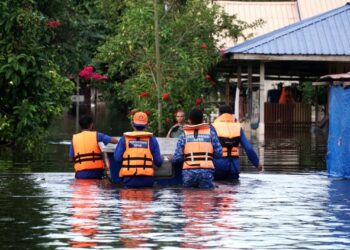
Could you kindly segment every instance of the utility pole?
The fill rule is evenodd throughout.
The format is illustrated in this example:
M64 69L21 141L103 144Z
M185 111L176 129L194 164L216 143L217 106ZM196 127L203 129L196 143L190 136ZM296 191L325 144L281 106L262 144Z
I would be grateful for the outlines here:
M158 89L157 88L158 92L157 91L158 97L158 135L160 135L162 131L162 102L161 98L162 92L162 77L160 67L160 48L159 27L159 22L158 11L157 0L153 0L154 8L154 14L155 34L155 38L156 68L156 82Z

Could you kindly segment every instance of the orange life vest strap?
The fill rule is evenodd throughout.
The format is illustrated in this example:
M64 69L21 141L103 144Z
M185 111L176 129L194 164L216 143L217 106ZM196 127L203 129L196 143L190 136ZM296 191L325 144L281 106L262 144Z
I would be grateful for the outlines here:
M77 155L72 159L74 159L74 163L80 163L86 161L91 161L95 162L97 160L102 160L102 157L100 153L97 153L93 152L91 153L81 154L77 153Z

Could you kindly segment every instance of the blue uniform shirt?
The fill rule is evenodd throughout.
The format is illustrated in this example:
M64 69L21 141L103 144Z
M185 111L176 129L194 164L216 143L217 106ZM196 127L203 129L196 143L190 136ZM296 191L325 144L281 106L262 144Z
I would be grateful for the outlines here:
M154 178L153 176L132 176L128 177L123 177L122 180L124 187L128 188L147 187L151 187L153 186ZM152 136L150 139L150 147L151 153L153 157L153 162L155 166L159 167L163 164L163 160L161 156L158 142L155 137ZM123 136L119 141L115 150L114 154L114 158L116 162L116 169L120 169L122 164L123 155L126 149L125 141L125 137ZM113 165L110 166L113 167Z
M100 169L96 170L86 170L80 171L75 174L75 178L82 179L99 179L103 177L104 170L103 169ZM98 132L97 133L97 141L99 142L103 142L105 145L111 142L111 137L105 134ZM69 158L72 159L74 158L74 151L73 144L72 141L69 150Z
M152 136L150 139L150 147L151 153L153 157L153 163L158 167L160 167L162 165L163 161L161 156L158 142L155 137ZM125 136L121 137L118 143L114 153L114 158L116 161L118 166L121 165L123 157L123 155L126 149L125 142Z
M111 137L105 134L98 132L97 133L97 141L99 142L103 142L105 145L111 142ZM69 149L69 158L74 158L74 151L73 144L72 141Z
M184 160L184 155L183 153L186 141L185 134L182 134L179 138L175 152L173 156L172 163L175 166L181 166ZM211 141L213 146L214 154L214 158L220 158L222 155L222 147L216 133L215 129L211 126L210 125L210 129Z
M238 156L237 158L233 157L234 158L224 158L214 159L215 171L215 177L220 179L225 177L226 176L227 178L227 174L232 174L236 175L236 179L237 178L240 172L240 164ZM260 166L259 165L259 159L252 146L249 142L242 128L241 127L240 134L240 143L245 151L249 160L256 167Z

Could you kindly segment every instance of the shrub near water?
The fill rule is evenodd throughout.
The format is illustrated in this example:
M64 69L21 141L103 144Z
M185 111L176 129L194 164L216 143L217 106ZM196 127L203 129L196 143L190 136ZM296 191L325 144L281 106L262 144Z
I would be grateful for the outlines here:
M23 147L28 150L35 148L38 142L42 139L45 134L46 130L53 118L61 114L68 101L73 89L73 83L66 78L61 76L59 72L59 68L52 59L54 53L46 48L52 36L50 29L57 29L62 24L56 20L52 20L48 22L36 8L36 5L31 1L11 1L7 0L0 3L0 82L0 144L8 143Z

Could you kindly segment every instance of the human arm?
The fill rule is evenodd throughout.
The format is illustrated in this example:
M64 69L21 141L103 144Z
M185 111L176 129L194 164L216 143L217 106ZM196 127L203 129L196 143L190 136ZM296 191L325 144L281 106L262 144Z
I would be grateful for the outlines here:
M71 144L69 148L69 161L72 162L74 161L74 150L72 145L72 141Z
M177 144L174 154L172 158L172 165L175 166L182 166L184 159L183 153L185 144L185 137L183 133L179 138Z
M242 128L241 127L240 136L240 140L241 144L245 151L249 160L254 166L256 168L260 171L261 171L265 170L263 166L259 164L259 159L251 144L249 142Z
M106 146L109 143L115 144L119 142L118 141L117 138L113 137L110 136L99 132L97 132L97 138L98 142L103 142Z
M216 131L215 130L211 125L210 127L210 131L212 143L214 151L214 155L212 156L217 159L222 157L222 147L217 135Z
M153 162L155 166L160 167L162 165L163 161L162 157L160 153L160 150L158 142L155 137L151 137L150 142L150 147L153 158Z
M120 162L121 163L123 158L123 154L124 154L126 148L125 143L125 138L123 137L121 137L116 147L114 154L114 158L116 162Z
M111 139L110 143L115 144L117 144L118 143L118 139L115 137L111 137Z
M174 129L179 127L179 124L176 124L172 126L169 130L166 137L168 138L172 138L174 136L171 136L174 130L176 131L174 132L178 131Z

